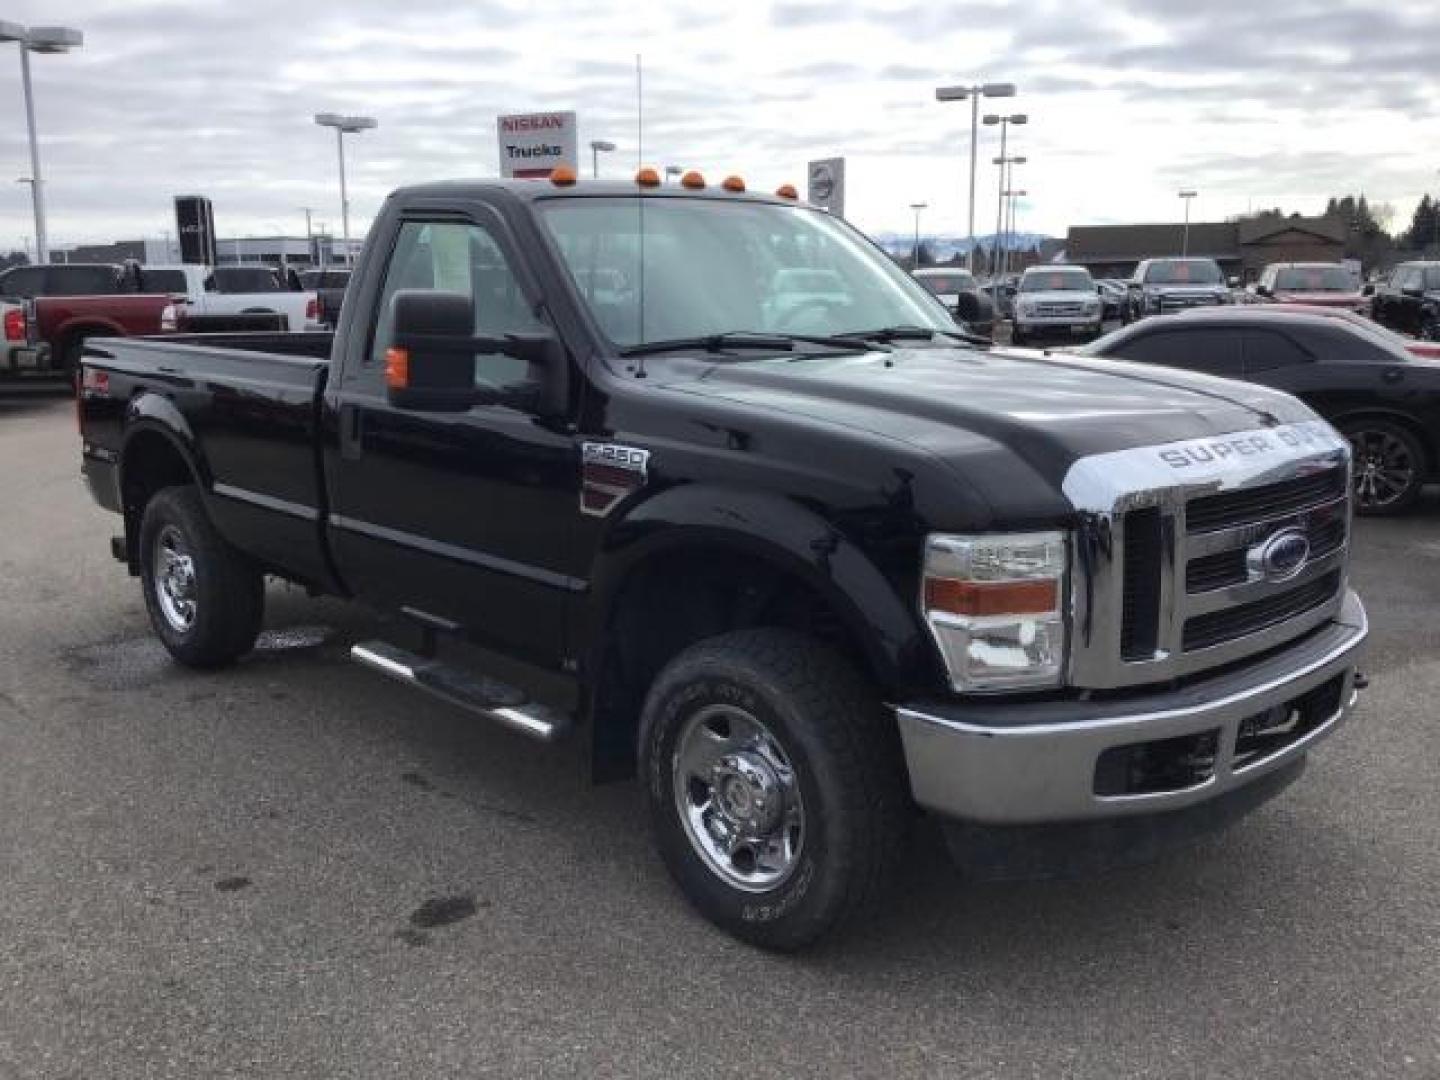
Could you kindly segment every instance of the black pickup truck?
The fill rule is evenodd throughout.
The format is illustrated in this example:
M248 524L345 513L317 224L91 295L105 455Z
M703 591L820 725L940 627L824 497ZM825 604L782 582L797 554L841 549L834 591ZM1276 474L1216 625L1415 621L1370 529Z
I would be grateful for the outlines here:
M1366 616L1348 584L1349 447L1299 401L1255 385L1103 360L1012 354L977 346L921 288L848 225L783 193L659 186L644 172L632 183L470 182L411 187L392 194L370 234L336 333L90 341L80 384L84 472L96 500L124 517L113 551L140 579L153 628L180 663L210 669L246 654L261 624L267 574L389 613L396 634L352 648L356 661L536 740L576 739L601 779L640 773L660 854L688 898L723 928L767 948L798 948L856 918L892 878L917 807L940 818L952 851L980 874L1031 874L1139 858L1232 819L1285 786L1353 705Z

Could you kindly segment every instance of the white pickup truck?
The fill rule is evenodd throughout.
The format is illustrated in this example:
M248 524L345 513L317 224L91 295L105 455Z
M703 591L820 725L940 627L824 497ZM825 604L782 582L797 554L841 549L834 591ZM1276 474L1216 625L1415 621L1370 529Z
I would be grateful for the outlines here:
M177 329L177 322L188 316L275 315L284 316L286 330L301 330L318 328L320 315L317 292L290 290L272 268L265 266L241 266L212 268L197 264L145 266L139 269L140 291L170 293L176 297L175 311L162 314L162 329Z

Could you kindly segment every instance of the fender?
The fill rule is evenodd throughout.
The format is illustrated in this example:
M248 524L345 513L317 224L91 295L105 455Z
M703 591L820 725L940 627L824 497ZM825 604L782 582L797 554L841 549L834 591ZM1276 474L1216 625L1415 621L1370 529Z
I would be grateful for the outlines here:
M647 560L669 551L698 547L722 547L753 556L804 581L838 613L851 635L865 650L871 669L887 691L925 678L929 656L918 617L864 551L834 525L796 501L777 494L699 484L676 485L639 504L607 528L591 573L584 653L600 648L612 609L630 573Z
M54 330L50 336L53 347L62 352L72 338L78 334L83 334L89 337L125 337L129 334L124 327L114 320L86 315L77 315L64 320Z
M172 400L153 392L142 392L131 399L126 408L125 431L120 453L120 479L123 492L130 447L136 438L144 433L157 433L174 447L185 462L207 502L211 498L213 475L203 452L190 424Z

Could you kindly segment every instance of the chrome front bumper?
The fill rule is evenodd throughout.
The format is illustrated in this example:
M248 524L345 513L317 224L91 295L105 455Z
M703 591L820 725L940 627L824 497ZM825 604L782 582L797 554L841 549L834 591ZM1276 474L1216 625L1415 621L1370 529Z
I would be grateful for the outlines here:
M1073 701L1032 703L998 700L896 707L913 795L921 806L947 817L985 824L1033 824L1071 822L1164 812L1197 805L1236 790L1295 761L1339 726L1354 704L1356 666L1369 628L1363 606L1354 592L1347 592L1337 618L1300 641L1247 666L1170 691L1121 697L1113 701ZM1202 781L1168 790L1114 795L1097 794L1097 765L1106 750L1218 732L1213 768ZM1245 721L1294 702L1335 679L1340 681L1334 712L1275 751L1236 764L1237 738Z

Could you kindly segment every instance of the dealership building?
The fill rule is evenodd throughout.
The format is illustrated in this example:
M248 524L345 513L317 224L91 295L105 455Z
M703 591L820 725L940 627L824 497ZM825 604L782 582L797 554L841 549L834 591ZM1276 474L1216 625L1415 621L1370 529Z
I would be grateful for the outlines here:
M345 240L326 235L313 237L289 236L218 238L215 242L217 260L220 265L262 264L277 267L343 264L347 262ZM133 260L146 265L176 264L182 261L179 242L170 238L115 241L108 244L77 245L56 254L64 260L72 262L117 263ZM350 261L357 256L362 245L362 240L351 240L349 246Z
M1287 216L1270 216L1233 222L1194 222L1189 224L1187 245L1184 223L1070 227L1066 238L1065 261L1087 267L1095 277L1128 278L1143 258L1187 255L1216 259L1225 274L1249 282L1255 280L1265 265L1278 262L1341 262L1349 230L1343 218Z

